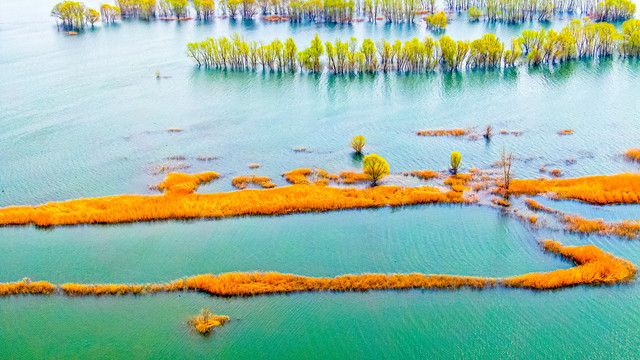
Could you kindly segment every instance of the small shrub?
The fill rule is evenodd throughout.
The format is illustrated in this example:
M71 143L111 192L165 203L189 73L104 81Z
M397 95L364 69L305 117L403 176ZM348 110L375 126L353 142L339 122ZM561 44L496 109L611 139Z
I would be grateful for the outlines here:
M460 166L462 157L460 153L454 150L451 154L451 159L450 163L451 167L450 170L454 175L457 174L459 166Z

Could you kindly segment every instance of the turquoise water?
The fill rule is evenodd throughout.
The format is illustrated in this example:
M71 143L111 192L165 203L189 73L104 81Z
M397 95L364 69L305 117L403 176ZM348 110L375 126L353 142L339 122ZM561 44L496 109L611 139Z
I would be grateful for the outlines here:
M540 177L539 167L562 168L567 177L639 170L620 156L626 148L640 146L639 61L575 62L554 68L448 74L333 77L322 75L207 71L195 68L184 55L186 42L238 32L250 39L294 38L300 47L318 32L324 40L350 36L395 39L434 36L421 25L356 24L349 26L299 25L217 20L207 24L127 21L69 36L56 30L48 1L3 0L0 9L0 206L41 203L74 198L128 193L153 194L148 188L166 176L153 171L171 156L184 155L188 173L210 170L223 174L223 178L200 188L200 192L231 191L231 177L251 173L270 176L278 186L286 184L279 173L296 168L316 166L334 172L359 169L347 144L354 134L367 136L366 152L381 154L389 161L393 174L382 183L412 185L420 183L399 173L420 169L445 170L451 150L462 152L464 168L489 168L504 147L516 153L515 176L525 178ZM546 292L497 289L486 291L405 291L284 295L226 299L193 294L108 298L18 297L0 298L0 358L136 357L297 358L635 358L640 350L638 287L634 284L609 287L583 287ZM592 244L639 264L640 248L636 242L604 237L570 235L548 230L536 231L491 209L472 206L418 206L414 208L366 210L273 217L57 228L9 227L0 229L0 283L27 277L54 282L163 282L194 274L260 270L320 276L370 272L420 272L501 277L573 266L540 250L538 240L551 238L570 245ZM456 39L471 39L492 31L505 41L529 27L562 27L569 17L549 23L512 26L454 21L444 33ZM498 135L489 143L461 138L416 137L417 129L486 126L524 132L520 137ZM585 216L609 219L640 218L639 206L593 207L573 202L548 202L549 206ZM232 321L205 339L189 331L185 321L204 307L232 317ZM220 158L207 162L197 161L197 155L214 155ZM557 130L575 129L572 136L557 136ZM169 127L182 127L182 133L167 133ZM263 165L255 171L247 168L252 162ZM576 158L576 165L565 165L566 158ZM296 147L308 147L308 152L294 153ZM156 69L169 78L155 79Z

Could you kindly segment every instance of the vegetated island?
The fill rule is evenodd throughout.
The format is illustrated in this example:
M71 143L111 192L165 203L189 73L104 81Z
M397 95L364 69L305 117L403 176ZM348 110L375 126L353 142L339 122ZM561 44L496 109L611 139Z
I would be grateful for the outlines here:
M162 195L119 195L54 202L36 206L13 206L0 208L0 225L23 225L50 226L84 224L103 224L178 219L209 218L261 215L281 215L295 213L315 212L439 203L469 204L478 203L478 193L512 196L545 194L556 199L570 199L598 205L613 204L640 204L640 174L625 174L594 176L569 179L538 180L512 179L507 187L502 179L487 175L480 169L448 176L441 185L408 187L386 185L364 188L351 188L327 186L331 181L348 184L363 180L370 181L369 175L345 172L338 176L322 170L297 169L282 174L293 185L259 190L250 189L238 191L203 194L194 193L200 184L217 179L219 174L212 172L191 175L171 172L157 188L166 192ZM433 171L413 172L417 177L433 178Z
M449 275L401 274L378 274L344 275L326 278L301 276L274 272L260 273L228 273L217 275L207 274L181 279L165 284L145 284L139 285L117 284L84 284L68 283L57 286L45 281L32 282L28 281L0 284L0 295L32 294L37 295L64 294L70 296L91 296L137 294L150 294L163 292L190 291L202 292L210 295L227 297L306 292L333 291L403 290L412 289L454 289L465 288L480 289L500 287L542 290L555 289L579 285L602 285L628 282L634 278L638 268L629 261L614 256L593 245L577 246L564 246L557 241L547 240L542 244L545 251L557 254L573 262L578 266L568 269L560 269L544 273L531 273L505 278L493 278Z

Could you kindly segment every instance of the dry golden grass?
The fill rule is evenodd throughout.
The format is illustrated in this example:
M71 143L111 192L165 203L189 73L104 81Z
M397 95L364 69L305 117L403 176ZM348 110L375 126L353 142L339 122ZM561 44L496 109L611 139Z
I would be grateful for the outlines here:
M288 172L281 173L285 177L288 182L295 185L307 185L312 183L307 177L307 176L312 174L312 170L307 168L298 168L300 169L295 169Z
M492 203L497 205L505 207L509 207L511 204L511 203L503 199L502 199L495 197L491 199Z
M218 178L220 174L213 172L204 172L206 173L193 174L193 175L181 173L172 173L168 174L164 181L156 186L160 191L165 191L167 195L184 195L193 193L200 185L211 181Z
M267 294L321 291L357 291L403 289L457 289L463 287L479 289L498 286L537 289L541 290L588 284L610 284L618 282L625 282L635 277L637 270L636 266L630 262L607 253L592 245L580 246L564 246L556 241L546 240L543 245L546 251L558 254L574 262L577 266L566 270L561 269L545 273L530 273L502 279L452 275L400 274L377 274L343 275L329 278L303 276L273 272L259 273L226 273L218 275L207 274L176 280L167 284L128 285L122 284L64 284L60 286L64 293L71 296L145 294L169 291L197 291L219 296L247 296ZM13 284L0 284L0 295L27 294L51 294L57 287L46 282L29 283L22 282Z
M248 185L252 183L259 186L263 188L272 188L276 186L275 184L271 182L271 179L265 176L248 175L246 176L237 176L232 179L232 185L239 189L245 189Z
M625 157L631 160L640 162L640 148L631 148L625 151Z
M569 135L574 134L574 130L566 129L564 130L559 130L557 133L560 135Z
M536 289L553 289L582 284L588 284L597 285L628 281L634 278L638 268L629 261L616 257L603 251L594 245L578 246L563 246L559 243L548 239L544 244L545 250L562 256L575 262L578 266L566 270L561 269L545 273L530 273L505 279L504 284L509 287L514 287Z
M300 169L295 169L288 172L283 172L282 174L286 179L290 183L296 185L308 185L314 183L317 185L323 186L327 185L331 181L339 182L339 177L335 174L330 174L326 171L322 169L317 169L313 170L306 168L298 168ZM315 181L309 178L315 178Z
M605 175L576 178L546 180L548 179L513 179L508 192L513 195L534 195L546 193L554 193L554 198L576 200L588 203L601 205L610 204L631 204L640 203L640 174L623 173L609 176Z
M530 210L535 211L539 211L548 213L553 214L557 213L557 211L548 207L546 207L536 201L532 199L525 199L525 204Z
M208 334L212 328L221 326L231 319L228 316L212 314L208 309L202 309L200 314L189 319L188 323L192 326L195 330L204 335Z
M55 285L45 281L32 282L28 279L24 279L14 283L0 283L0 296L12 295L25 294L38 294L47 295L52 293L56 289Z
M624 220L620 222L607 223L602 219L586 219L576 215L566 215L561 218L561 220L565 225L565 231L587 234L610 235L632 239L640 237L640 221L636 220Z
M421 136L461 136L467 134L467 130L458 128L459 129L448 129L426 130L419 130L418 129L417 134Z
M445 185L449 185L453 191L458 192L462 192L466 190L471 190L467 187L472 178L472 174L468 173L459 173L455 175L450 175L444 182Z
M38 206L15 206L0 209L0 225L22 225L31 224L42 226L106 223L117 223L175 219L212 218L252 215L279 215L293 213L333 211L343 209L369 208L436 203L463 203L462 194L453 192L443 193L432 187L416 187L404 188L397 186L382 186L364 189L347 189L310 185L299 185L263 190L250 190L205 194L192 193L199 183L218 177L214 172L194 175L172 174L162 183L157 186L167 192L162 196L121 195L54 202Z
M561 220L565 225L565 230L572 232L585 233L596 233L603 234L607 231L607 226L602 219L590 220L575 215L562 216Z
M97 296L108 295L120 295L133 294L138 295L156 293L166 291L166 284L142 284L138 285L122 284L88 284L66 283L60 286L60 287L64 293L70 296L80 296L93 295Z
M557 178L562 176L562 170L557 168L555 168L551 170L550 173L552 176Z
M620 222L607 223L602 219L586 219L577 215L568 215L560 211L546 207L531 199L526 199L525 203L528 208L533 211L539 211L555 215L560 222L564 224L564 229L569 232L587 234L610 235L631 239L640 237L640 221L636 220L624 220Z
M349 171L344 171L340 173L340 179L342 183L349 184L359 183L366 182L370 182L371 180L367 174L361 173L357 173Z
M435 171L429 170L420 170L418 171L411 171L411 176L417 177L424 180L428 180L434 178L440 177L440 173Z

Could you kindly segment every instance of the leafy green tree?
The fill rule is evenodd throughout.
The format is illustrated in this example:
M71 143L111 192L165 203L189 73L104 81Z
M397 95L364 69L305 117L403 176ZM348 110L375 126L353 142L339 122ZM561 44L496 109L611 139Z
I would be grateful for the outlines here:
M450 170L454 175L457 174L459 166L460 166L462 158L460 153L456 151L451 152L451 158L450 163L451 167Z
M376 154L372 154L364 157L363 162L363 171L374 186L378 183L377 182L386 176L390 173L390 167L385 159Z
M353 137L351 141L351 146L356 153L361 154L366 141L365 137L361 135L360 135Z

